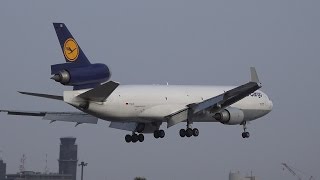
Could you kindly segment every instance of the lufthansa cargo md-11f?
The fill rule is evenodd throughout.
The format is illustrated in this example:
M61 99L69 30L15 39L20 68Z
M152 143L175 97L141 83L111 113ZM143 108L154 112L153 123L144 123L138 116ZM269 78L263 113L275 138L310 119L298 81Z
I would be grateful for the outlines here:
M160 129L162 123L167 123L168 128L181 122L186 123L186 129L181 129L178 134L182 137L198 136L200 131L196 128L192 128L193 122L218 122L228 125L243 125L243 130L242 137L247 139L250 135L246 127L247 122L257 119L267 114L272 110L273 104L266 94L259 90L261 87L255 68L250 68L251 72L251 80L247 83L237 87L227 86L199 86L177 85L121 85L114 81L110 81L111 73L107 65L103 64L92 64L87 58L76 41L63 23L53 23L57 35L66 61L66 63L52 65L51 68L52 79L66 86L73 86L73 91L64 91L63 96L24 92L20 92L22 94L64 101L82 112L55 112L0 110L11 115L36 116L41 116L44 120L75 122L77 125L85 123L96 124L99 119L111 122L109 127L118 129L130 131L125 137L125 142L140 142L144 141L144 134L148 133L152 133L156 139L165 137L165 130Z

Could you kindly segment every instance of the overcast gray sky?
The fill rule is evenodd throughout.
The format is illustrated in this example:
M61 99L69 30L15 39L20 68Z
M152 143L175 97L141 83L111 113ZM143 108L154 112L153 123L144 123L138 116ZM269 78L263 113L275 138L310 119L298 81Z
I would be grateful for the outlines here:
M186 125L179 124L167 130L165 139L155 140L152 135L147 135L144 143L128 144L124 142L124 137L127 132L108 128L108 123L100 121L98 125L81 125L75 128L74 124L59 122L51 124L38 118L8 116L4 114L0 114L0 146L9 173L17 173L20 159L23 153L27 155L26 170L43 171L45 166L45 154L48 154L48 165L51 171L58 172L58 162L59 138L63 136L76 136L79 147L79 160L88 162L89 166L85 168L85 179L96 179L129 180L136 176L143 176L153 180L171 179L198 180L227 179L230 170L238 170L244 173L251 171L263 180L272 179L290 180L295 179L287 172L282 170L280 163L285 162L320 179L320 136L319 99L320 14L320 0L269 0L265 1L247 0L163 0L159 1L147 0L89 0L23 1L9 0L0 2L0 81L1 85L0 108L5 109L31 110L72 111L72 108L60 102L20 95L16 91L21 90L57 94L61 94L63 90L70 89L50 80L50 65L65 62L51 22L65 22L89 59L93 62L107 64L112 70L112 79L123 84L177 84L224 85L239 85L249 80L249 66L255 66L263 84L262 90L267 93L274 103L274 111L249 125L250 138L244 140L241 136L242 128L238 126L227 126L217 123L197 123L193 125L201 130L198 138L179 138L178 131Z

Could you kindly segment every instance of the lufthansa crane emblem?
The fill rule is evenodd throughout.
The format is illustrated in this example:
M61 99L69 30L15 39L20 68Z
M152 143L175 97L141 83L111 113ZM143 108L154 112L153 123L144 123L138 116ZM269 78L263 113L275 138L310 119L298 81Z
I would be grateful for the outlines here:
M64 52L64 56L65 56L67 60L72 62L77 60L79 53L79 48L76 41L72 38L70 38L65 41L63 50Z

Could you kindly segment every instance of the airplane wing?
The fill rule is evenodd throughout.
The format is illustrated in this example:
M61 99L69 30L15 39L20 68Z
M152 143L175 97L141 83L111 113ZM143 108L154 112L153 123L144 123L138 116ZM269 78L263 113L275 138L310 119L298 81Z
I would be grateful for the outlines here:
M98 118L82 112L52 112L32 111L18 111L4 110L0 110L0 112L5 112L9 115L31 116L33 116L43 117L43 120L51 120L51 123L56 121L73 122L77 123L76 126L83 123L96 124L97 124Z
M224 93L219 95L203 101L199 103L195 103L187 105L187 107L180 110L165 117L167 120L167 124L168 128L178 123L186 120L192 118L192 116L202 111L218 112L222 109L235 103L249 95L262 87L260 82L259 81L256 71L254 67L250 67L251 75L251 81L247 83L232 89Z

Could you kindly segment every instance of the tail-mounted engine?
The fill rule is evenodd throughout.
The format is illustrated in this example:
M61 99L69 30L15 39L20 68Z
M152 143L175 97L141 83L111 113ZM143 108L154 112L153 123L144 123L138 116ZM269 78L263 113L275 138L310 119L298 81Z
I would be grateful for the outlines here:
M75 64L71 63L64 63L62 64L52 65L51 68L51 74L54 76L50 79L56 80L54 81L59 82L64 85L73 86L78 86L92 84L99 84L103 82L105 82L110 78L111 74L109 68L104 64L92 64L84 66L79 66Z
M223 124L232 125L241 124L244 120L244 115L243 111L236 108L227 108L217 113L212 117Z

